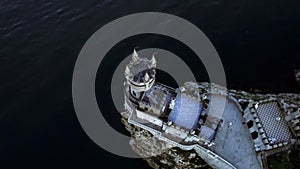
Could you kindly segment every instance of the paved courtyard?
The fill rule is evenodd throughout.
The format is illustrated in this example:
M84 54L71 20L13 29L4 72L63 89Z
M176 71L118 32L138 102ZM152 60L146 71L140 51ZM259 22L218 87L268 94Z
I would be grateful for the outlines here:
M243 119L240 111L234 102L226 98L225 108L222 113L217 113L218 115L222 115L223 122L218 130L216 137L214 141L215 145L210 148L214 152L235 166L239 169L251 168L252 169L262 169L257 159L253 141L246 125L247 124L243 124ZM218 110L221 105L221 100L224 100L225 97L220 95L212 95L216 101L212 104L209 105L209 109Z
M269 102L267 103L259 104L258 108L257 109L257 113L264 128L268 138L275 140L272 142L277 143L287 141L289 141L292 136L286 123L283 116L282 117L281 111L277 103L278 102Z

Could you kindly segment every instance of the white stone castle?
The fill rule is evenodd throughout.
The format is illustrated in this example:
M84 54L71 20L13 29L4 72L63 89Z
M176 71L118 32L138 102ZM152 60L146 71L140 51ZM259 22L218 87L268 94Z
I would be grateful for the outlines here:
M128 122L149 132L159 139L174 145L184 150L195 149L200 156L213 168L231 169L238 168L247 168L260 169L266 167L266 157L277 152L285 151L298 141L299 131L295 122L300 118L299 108L288 113L289 106L284 106L285 100L271 95L267 96L257 95L257 97L262 99L256 100L252 99L253 95L249 96L245 93L227 89L216 85L207 83L199 84L191 82L186 82L182 87L175 89L159 83L155 79L157 63L154 54L151 59L140 57L134 49L130 63L126 66L125 71L126 82L124 83L125 105L128 115ZM225 103L225 110L221 109L223 103Z

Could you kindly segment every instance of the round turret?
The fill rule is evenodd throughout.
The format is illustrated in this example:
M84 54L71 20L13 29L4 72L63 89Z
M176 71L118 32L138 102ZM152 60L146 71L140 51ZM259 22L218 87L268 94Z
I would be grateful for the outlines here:
M151 60L144 58L139 57L136 51L135 49L132 55L132 59L128 65L126 65L124 76L125 75L127 82L127 83L130 87L134 96L138 95L138 93L147 91L151 88L155 81L155 77L156 71L155 72L156 65L156 61L154 55L153 55Z

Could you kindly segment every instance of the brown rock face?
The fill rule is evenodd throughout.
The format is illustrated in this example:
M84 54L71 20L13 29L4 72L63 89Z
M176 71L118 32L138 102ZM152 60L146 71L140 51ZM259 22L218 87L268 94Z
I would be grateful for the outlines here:
M151 167L156 169L167 168L177 169L196 168L201 168L210 169L207 163L202 159L200 157L195 151L196 150L184 151L177 147L172 147L168 144L158 139L151 134L147 131L132 125L128 123L127 119L123 116L121 120L125 127L130 133L132 137L130 144L133 150L143 158Z

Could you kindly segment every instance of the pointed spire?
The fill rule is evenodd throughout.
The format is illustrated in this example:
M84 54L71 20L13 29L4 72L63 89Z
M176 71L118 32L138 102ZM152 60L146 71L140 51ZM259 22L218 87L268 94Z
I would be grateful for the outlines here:
M150 78L147 72L146 72L144 76L144 81L147 82L148 82Z
M132 56L132 61L135 62L137 61L139 57L135 49L134 50Z
M152 68L156 68L156 63L157 63L155 58L155 54L153 54L152 57L151 62L151 66Z
M130 70L127 64L125 70L125 75L130 75Z

